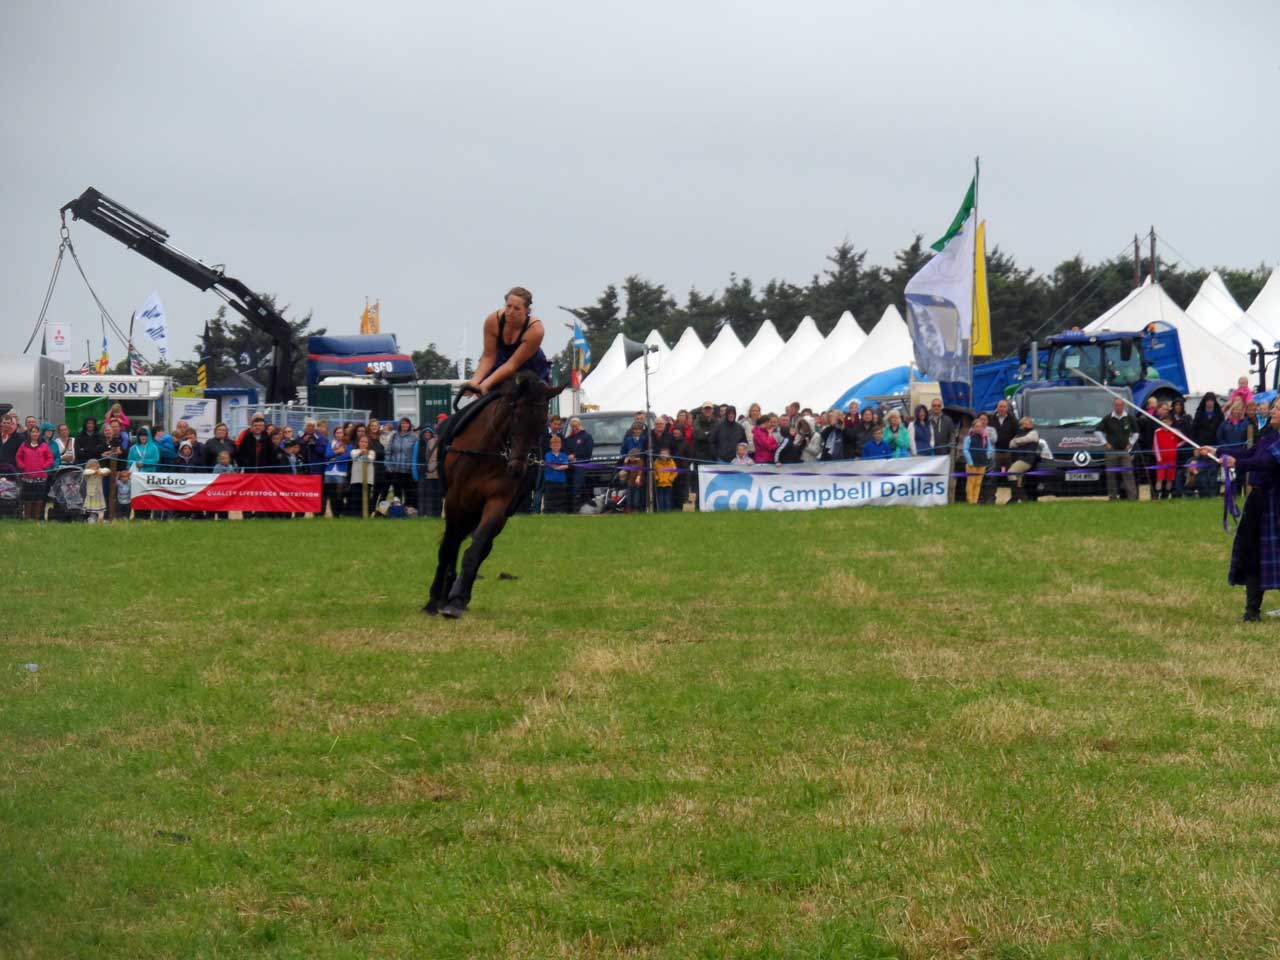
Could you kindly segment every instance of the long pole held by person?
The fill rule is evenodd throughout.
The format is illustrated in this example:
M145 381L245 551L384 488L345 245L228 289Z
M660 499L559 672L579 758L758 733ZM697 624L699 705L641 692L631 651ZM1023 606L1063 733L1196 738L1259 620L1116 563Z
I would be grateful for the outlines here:
M1079 370L1075 370L1073 374L1098 387L1116 399L1120 400L1127 406L1190 445L1198 451L1204 449L1201 445L1170 425L1165 424L1157 418L1127 398ZM1207 452L1202 454L1220 464L1222 460L1217 456Z

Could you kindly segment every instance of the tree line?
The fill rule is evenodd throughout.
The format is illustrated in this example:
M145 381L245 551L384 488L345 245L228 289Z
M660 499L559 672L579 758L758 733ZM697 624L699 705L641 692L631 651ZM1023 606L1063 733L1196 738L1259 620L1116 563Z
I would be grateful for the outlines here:
M807 314L826 336L846 309L851 311L864 330L870 330L890 303L902 310L905 284L932 255L918 233L909 245L895 253L892 265L868 264L867 253L846 240L835 247L822 270L804 284L774 278L760 287L749 278L731 274L722 291L704 293L692 287L681 304L663 285L633 274L618 284L609 283L593 304L570 309L581 323L594 359L598 360L618 333L639 341L655 328L671 346L687 326L692 328L707 345L726 324L746 344L768 319L786 340ZM1018 265L1013 255L995 247L986 254L994 357L1011 355L1027 335L1043 336L1091 321L1121 300L1134 287L1135 259L1122 256L1089 265L1079 254L1044 274ZM1182 267L1157 257L1158 277L1165 290L1184 310L1191 302L1209 271ZM1250 269L1217 268L1237 302L1247 308L1267 280L1269 269L1263 264ZM555 357L558 375L571 368L572 345ZM1138 274L1145 278L1152 268L1148 253L1138 263Z
M608 285L592 304L569 309L579 321L596 360L600 359L618 332L637 341L656 329L671 346L688 326L708 345L726 324L746 344L769 319L786 340L808 315L826 336L847 309L868 332L890 303L902 309L904 286L932 255L919 234L885 266L868 263L866 251L846 240L837 245L819 270L804 284L773 278L762 285L732 272L723 288L704 293L694 286L680 303L664 285L635 274ZM1042 336L1093 320L1123 298L1134 287L1135 260L1122 256L1091 264L1078 254L1044 274L1018 265L1013 255L995 247L986 255L994 356L1011 355L1027 334ZM153 366L151 372L193 383L202 357L206 361L210 385L237 371L265 377L271 350L270 337L220 305L191 359L166 367ZM1157 260L1158 276L1165 291L1185 310L1209 272ZM1249 269L1217 268L1236 301L1247 308L1265 283L1270 270L1263 264ZM456 376L457 362L431 343L410 353L422 379L451 379ZM311 329L312 314L291 321L295 349L294 380L304 383L308 336L324 334L325 329ZM571 344L553 358L556 379L566 378L573 362ZM1136 265L1142 278L1151 272L1149 253ZM116 373L128 373L127 358L116 366ZM466 358L465 371L470 376L474 358Z

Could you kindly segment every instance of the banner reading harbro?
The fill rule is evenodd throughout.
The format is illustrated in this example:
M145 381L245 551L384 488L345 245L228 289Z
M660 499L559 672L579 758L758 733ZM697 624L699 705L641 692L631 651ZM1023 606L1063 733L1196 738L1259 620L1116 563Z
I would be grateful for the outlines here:
M700 509L704 511L739 510L804 510L835 507L904 505L911 506L941 506L947 504L949 457L939 456L865 461L840 461L792 465L731 466L727 465L701 466L698 477Z
M321 476L315 475L272 474L148 473L132 472L131 477L132 507L142 510L196 511L307 512L318 513L321 508Z

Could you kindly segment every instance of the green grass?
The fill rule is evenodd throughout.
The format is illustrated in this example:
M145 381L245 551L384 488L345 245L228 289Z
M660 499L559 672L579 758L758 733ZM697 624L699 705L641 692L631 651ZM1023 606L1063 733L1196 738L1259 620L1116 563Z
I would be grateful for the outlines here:
M454 624L420 615L439 527L433 522L141 523L93 528L9 524L0 529L6 597L0 661L0 957L1224 957L1280 954L1279 621L1240 626L1241 593L1224 585L1229 544L1212 505L1087 503L942 510L869 509L790 514L516 519L497 543L467 619Z

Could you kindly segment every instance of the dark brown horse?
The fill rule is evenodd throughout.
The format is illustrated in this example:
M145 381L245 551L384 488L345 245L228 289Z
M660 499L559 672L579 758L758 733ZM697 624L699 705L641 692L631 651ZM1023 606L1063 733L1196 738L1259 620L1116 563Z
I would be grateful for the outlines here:
M446 426L444 440L448 447L441 464L447 488L444 509L446 525L439 549L437 567L424 613L458 618L467 610L479 568L491 551L493 543L524 494L532 488L537 468L533 461L540 452L540 441L547 428L549 402L565 388L548 386L533 373L521 372L483 400L483 406L456 429ZM473 539L464 556L460 575L456 563L463 542L469 535Z

